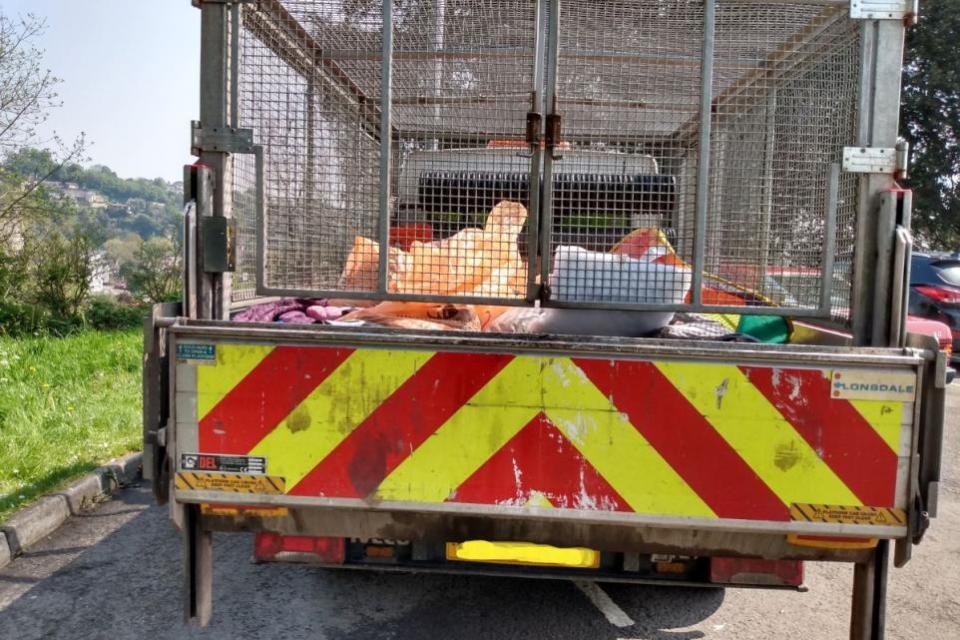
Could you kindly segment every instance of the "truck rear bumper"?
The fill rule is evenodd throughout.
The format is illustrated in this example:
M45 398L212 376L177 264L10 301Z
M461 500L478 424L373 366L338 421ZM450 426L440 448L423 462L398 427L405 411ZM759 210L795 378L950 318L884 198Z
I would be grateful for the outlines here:
M202 515L202 526L206 531L251 532L267 531L285 535L299 535L412 540L438 543L474 539L509 542L518 540L561 547L585 547L594 549L651 554L707 556L754 557L801 560L860 562L870 557L871 549L811 547L791 544L783 533L764 533L718 527L714 529L686 529L609 522L538 517L529 513L524 517L510 517L503 514L472 514L433 513L422 511L392 511L384 509L300 508L288 508L286 515L259 515L256 510L242 511L232 515Z
M254 561L260 563L296 563L334 569L342 568L389 572L415 572L582 581L595 581L687 587L739 587L774 588L805 591L803 561L776 561L722 557L703 557L656 554L594 552L595 561L586 567L550 566L509 562L464 562L450 557L451 544L371 539L299 536L285 536L265 532L256 534L254 545ZM532 545L521 545L529 549Z

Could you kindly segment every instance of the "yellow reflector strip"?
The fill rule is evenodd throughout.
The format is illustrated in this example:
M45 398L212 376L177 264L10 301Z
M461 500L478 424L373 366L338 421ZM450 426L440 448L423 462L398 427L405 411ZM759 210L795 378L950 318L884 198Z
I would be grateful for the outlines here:
M269 461L271 473L285 477L288 487L293 487L330 453L333 449L434 355L430 352L410 351L389 351L365 349L358 350L337 367L309 396L288 415L286 419L256 445L249 455L266 457Z
M868 549L875 548L879 540L875 538L867 539L850 539L846 540L839 538L833 539L810 536L811 537L795 534L788 534L787 541L791 545L825 549Z
M655 365L785 504L800 503L819 503L849 505L862 505L860 501L783 416L736 366L660 362Z
M446 544L446 556L448 560L509 564L582 568L598 568L600 561L600 552L584 548L559 548L547 545L517 542L491 542L478 540Z
M200 421L232 390L272 351L273 347L263 345L219 344L216 349L216 366L196 366L197 384L197 417Z
M451 497L459 486L540 412L540 360L532 358L516 358L465 404L386 478L376 491L376 497L381 500L409 500L439 503Z
M586 377L570 360L565 360L545 369L543 398L550 407L546 411L547 417L631 507L635 512L697 517L716 518L715 513L650 444L630 422ZM584 407L582 409L551 408L558 406Z
M895 401L860 400L848 400L853 406L895 453L900 454L901 425L903 418L903 402Z
M233 507L214 504L201 504L201 514L215 516L228 516L239 517L244 516L267 517L284 517L289 515L288 509L284 507Z
M378 500L403 500L442 502L455 497L456 489L513 437L542 411L636 512L705 517L715 517L714 513L630 423L569 359L518 357L454 414L451 418L385 479L376 492Z

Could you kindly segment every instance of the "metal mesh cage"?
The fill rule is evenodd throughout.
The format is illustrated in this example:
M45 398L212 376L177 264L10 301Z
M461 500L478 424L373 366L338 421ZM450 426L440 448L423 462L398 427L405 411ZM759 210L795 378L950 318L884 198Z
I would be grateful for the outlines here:
M232 211L236 226L236 269L232 282L232 289L231 293L233 301L240 302L251 300L257 297L256 271L257 267L257 170L254 155L236 155L234 159L232 170L232 180L231 199Z
M837 194L830 194L831 174L840 164L843 146L853 144L860 50L860 29L841 8L810 6L757 6L720 3L717 14L717 58L719 69L715 76L709 233L706 269L756 291L779 305L815 309L835 294L849 296L849 287L833 289L835 277L822 275L837 264L831 245L852 253L852 233L844 234L838 246ZM725 71L727 67L754 69L746 76ZM744 29L743 24L763 24L767 31ZM799 24L805 25L801 31L785 38ZM849 212L853 197L843 202ZM846 306L844 299L837 299L837 306Z
M235 300L261 293L351 297L498 301L596 307L686 309L724 307L724 292L749 292L748 300L772 313L848 317L856 204L855 178L837 173L843 146L854 144L860 63L860 26L849 19L845 3L717 0L708 6L703 0L539 0L396 0L385 17L381 0L263 0L243 8L237 95L241 126L251 128L263 149L264 179L259 225L250 195L255 174L248 158L234 164L234 214L240 221ZM551 124L558 124L559 140L551 140ZM505 200L523 208L495 208Z
M382 18L377 11L336 0L263 1L258 8L244 12L239 65L239 96L240 126L254 129L256 142L264 149L264 196L261 231L263 247L262 289L334 290L355 236L375 236L378 225L379 163L379 119L373 99L379 92L379 64L365 60L338 61L335 52L343 50L378 58L382 49Z
M501 201L515 202L529 208L532 158L520 148L488 148L492 141L523 141L537 70L535 54L538 26L537 4L520 0L448 0L441 2L411 3L396 13L393 46L391 120L395 151L395 196L389 211L393 230L389 250L402 258L390 261L389 292L409 296L449 296L520 300L526 297L525 272L521 265L519 238L528 210L500 208L497 215L490 214ZM503 233L491 228L503 221ZM510 275L498 270L513 267Z

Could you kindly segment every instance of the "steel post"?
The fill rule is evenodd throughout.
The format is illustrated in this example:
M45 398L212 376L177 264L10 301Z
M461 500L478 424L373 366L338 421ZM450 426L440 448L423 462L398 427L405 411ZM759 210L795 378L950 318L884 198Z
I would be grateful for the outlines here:
M186 505L184 517L183 536L184 553L183 558L184 570L185 622L202 627L209 623L212 611L212 532L202 530L200 505Z
M850 633L850 640L882 640L885 636L885 607L888 572L889 540L880 540L869 562L855 564Z
M389 273L389 242L392 154L391 118L392 82L393 65L392 61L393 49L393 0L383 0L382 9L382 45L383 53L381 69L381 87L380 158L379 175L380 179L378 236L379 244L378 294L386 295Z
M833 284L836 248L837 220L841 171L840 164L832 164L830 170L825 204L824 239L823 244L820 299L819 304L822 314L826 317L830 317L833 310Z
M528 226L526 242L527 276L527 302L533 302L538 298L540 290L537 284L537 276L539 272L538 259L541 255L540 239L542 226L541 203L541 189L543 158L543 151L540 144L543 134L541 116L537 138L532 145L528 181L529 205L527 222ZM531 94L531 111L540 115L545 112L544 97L543 59L546 30L543 23L546 18L545 3L549 0L538 0L536 4L535 20L536 28L533 55L533 84Z
M304 173L304 190L303 211L312 213L319 210L317 206L319 198L317 186L317 113L319 109L316 77L312 74L307 78L306 101L306 119L305 135L306 155ZM310 275L311 281L315 281L320 275L321 268L318 262L318 253L315 249L301 259L310 264Z
M770 250L774 201L776 134L777 88L771 88L766 107L764 121L764 150L762 203L760 229L760 283L765 281L770 260Z
M703 54L701 72L701 92L696 195L696 206L694 224L693 271L691 288L693 305L700 305L702 301L702 286L706 246L707 219L709 211L710 187L710 165L713 88L713 76L716 6L716 0L704 0L704 27Z
M540 225L540 274L541 290L549 284L549 277L552 270L554 197L553 179L555 158L552 149L544 149L542 156L542 186ZM555 114L557 106L557 78L559 63L561 0L547 0L546 20L547 24L546 55L546 67L542 72L544 80L545 116ZM531 184L531 191L538 186ZM537 60L535 64L539 65L541 61Z
M890 209L881 206L880 195L896 185L892 174L864 174L859 184L856 236L856 253L853 279L852 328L856 344L881 346L887 343L891 309L889 281L893 230L895 226ZM897 141L904 27L901 22L890 20L873 20L864 22L861 48L862 64L857 145L865 147L896 147ZM878 225L891 233L889 241L878 242Z
M231 62L233 55L231 41L237 36L231 27L231 9L226 3L201 3L201 60L200 83L200 119L202 127L209 129L224 129L230 126L231 120L231 78L233 71ZM197 313L199 317L225 319L229 316L230 286L230 275L225 273L206 273L202 271L202 255L198 262L201 266L196 293L198 297ZM207 208L198 206L198 216L218 216L231 217L229 190L230 157L227 152L201 150L200 163L211 170L213 181L211 207ZM202 246L202 238L197 238L198 244Z

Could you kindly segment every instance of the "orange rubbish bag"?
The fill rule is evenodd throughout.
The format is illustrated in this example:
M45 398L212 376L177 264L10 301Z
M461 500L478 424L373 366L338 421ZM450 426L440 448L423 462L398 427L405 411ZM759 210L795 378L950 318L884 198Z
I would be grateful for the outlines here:
M447 239L428 243L414 241L411 245L405 271L398 275L397 293L432 295L465 295L477 290L483 291L485 287L497 288L495 283L485 284L491 281L495 272L501 269L522 271L522 262L518 253L517 240L527 216L527 209L519 203L503 201L492 210L483 229L468 228ZM517 279L508 273L507 280L511 281Z
M347 291L369 291L373 292L377 290L379 270L379 243L361 236L356 236L352 250L348 256L345 267L338 282L338 288ZM398 248L389 247L389 259L387 292L397 292L397 277L406 270L409 256Z

